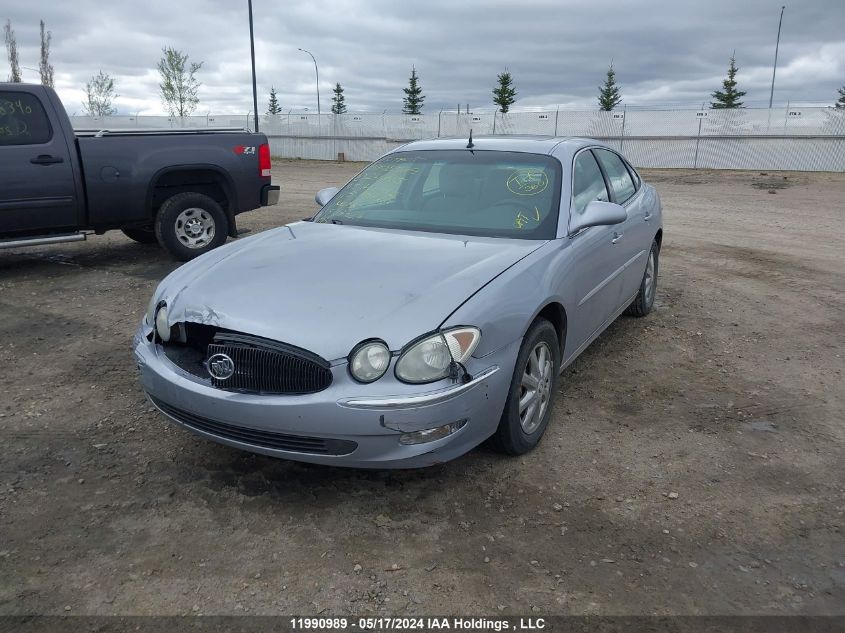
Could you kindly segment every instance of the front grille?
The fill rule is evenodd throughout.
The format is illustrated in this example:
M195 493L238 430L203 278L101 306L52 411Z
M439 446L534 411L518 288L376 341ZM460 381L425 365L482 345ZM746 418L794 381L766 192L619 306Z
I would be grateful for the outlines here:
M206 362L216 354L224 354L232 360L235 372L228 378L220 379L211 374L212 386L231 391L286 395L315 393L324 390L331 384L332 376L328 362L319 357L304 350L283 344L251 336L232 333L218 333L207 347Z
M346 455L352 453L357 447L357 443L349 440L329 439L276 433L252 428L231 425L176 408L156 398L150 396L154 404L163 412L187 427L222 438L262 448L302 453L329 455Z

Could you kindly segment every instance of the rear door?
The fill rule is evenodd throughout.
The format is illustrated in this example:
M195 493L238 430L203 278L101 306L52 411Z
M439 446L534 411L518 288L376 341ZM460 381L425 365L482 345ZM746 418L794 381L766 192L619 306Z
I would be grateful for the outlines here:
M623 159L614 152L606 149L593 149L594 153L597 157L606 175L613 201L625 207L628 215L627 221L615 227L617 234L615 246L625 269L620 273L621 281L621 294L619 301L626 301L636 293L641 283L645 269L647 253L650 247L649 227L642 196L638 186L638 179L635 181Z
M53 128L52 105L41 101L34 90L18 89L5 86L0 89L0 195L0 234L52 232L73 229L77 224L77 196L69 150L62 130Z

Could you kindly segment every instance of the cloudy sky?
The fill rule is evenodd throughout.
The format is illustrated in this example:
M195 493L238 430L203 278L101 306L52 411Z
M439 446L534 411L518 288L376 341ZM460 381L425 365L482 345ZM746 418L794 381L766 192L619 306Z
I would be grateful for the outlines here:
M752 0L614 0L427 0L421 3L396 0L254 0L259 107L264 112L270 85L275 86L284 109L317 109L313 61L299 47L311 50L319 63L322 110L329 110L332 85L343 84L349 111L398 111L411 66L415 64L426 96L425 112L469 103L473 109L490 108L496 74L507 67L515 77L519 106L594 106L597 89L612 58L627 105L690 105L707 100L710 92L720 86L732 51L736 49L740 88L747 91L746 106L767 104L780 1ZM82 89L91 75L102 69L117 79L120 113L162 113L155 67L165 44L182 50L202 62L199 113L245 113L252 108L246 0L72 0L33 0L3 3L0 19L11 18L23 67L38 69L38 21L43 18L54 36L51 57L56 73L56 86L70 113L81 113ZM845 80L845 0L800 0L785 10L774 102L833 102ZM24 81L38 81L38 71L23 68ZM0 77L9 74L4 59L0 61Z

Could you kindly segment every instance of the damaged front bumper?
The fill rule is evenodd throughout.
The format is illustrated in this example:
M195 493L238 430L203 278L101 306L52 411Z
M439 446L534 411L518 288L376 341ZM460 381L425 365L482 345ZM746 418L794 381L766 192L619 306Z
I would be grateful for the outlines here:
M331 366L333 378L331 385L318 393L299 395L259 395L220 390L183 370L168 359L160 346L149 341L149 328L143 324L134 338L134 350L144 390L157 408L179 425L203 437L244 450L294 460L330 465L369 468L415 468L447 461L464 453L485 440L495 431L505 403L518 349L518 341L482 359L471 359L466 369L473 375L468 382L455 384L448 382L425 385L407 385L394 379L391 371L381 380L363 386L350 377L345 361ZM446 428L450 431L444 436L436 430Z

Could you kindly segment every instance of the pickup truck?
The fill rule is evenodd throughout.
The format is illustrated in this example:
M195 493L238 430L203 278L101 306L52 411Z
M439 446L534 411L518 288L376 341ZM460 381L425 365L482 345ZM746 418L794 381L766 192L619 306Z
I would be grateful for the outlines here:
M157 242L177 259L185 261L223 244L228 236L237 236L236 217L240 213L278 202L279 186L272 186L270 150L266 136L237 129L111 130L73 130L69 117L53 89L38 85L0 83L0 248L84 240L89 232L100 234L116 228L138 243Z

